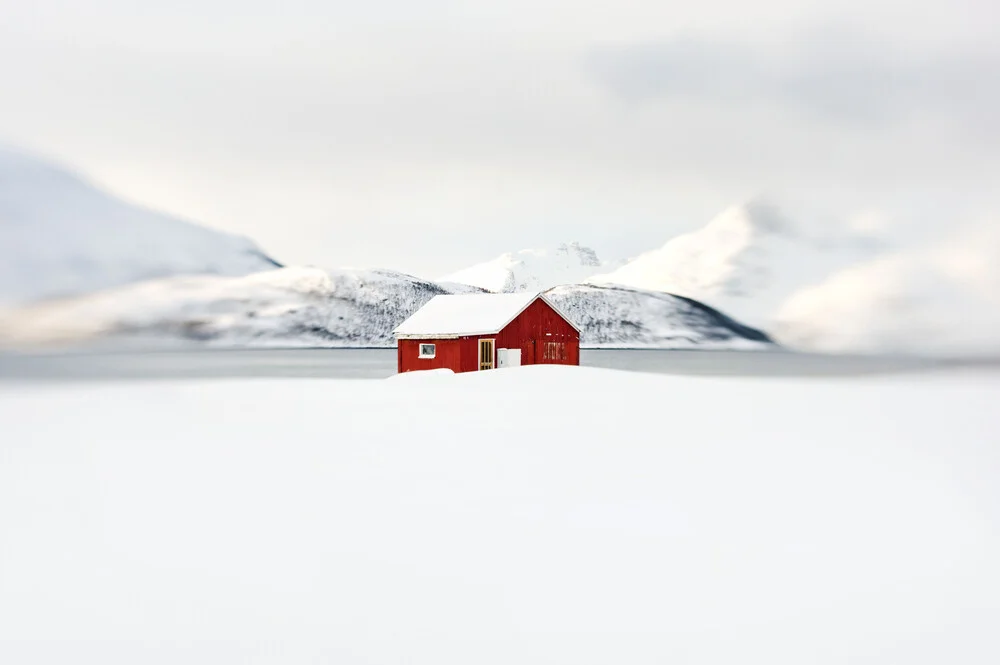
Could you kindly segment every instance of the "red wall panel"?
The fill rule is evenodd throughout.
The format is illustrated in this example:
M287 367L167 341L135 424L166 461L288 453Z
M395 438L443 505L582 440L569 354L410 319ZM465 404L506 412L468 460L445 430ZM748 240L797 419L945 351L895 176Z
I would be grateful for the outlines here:
M470 371L479 371L478 359L478 341L480 337L465 337L460 339L461 351L461 371L465 372Z
M521 348L522 365L537 364L556 364L579 365L579 335L575 329L543 300L538 299L497 335L496 348ZM544 346L547 341L565 344L565 359L544 359Z
M456 339L438 340L424 340L402 339L398 341L398 364L400 372L446 368L457 372L461 370L461 351L460 340ZM435 358L419 358L419 344L432 343L436 345Z

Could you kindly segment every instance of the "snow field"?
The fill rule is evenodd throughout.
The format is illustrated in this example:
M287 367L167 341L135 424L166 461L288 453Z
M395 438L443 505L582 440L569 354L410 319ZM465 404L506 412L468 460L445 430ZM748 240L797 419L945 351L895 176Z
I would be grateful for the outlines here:
M998 450L1000 377L981 374L834 381L677 378L583 368L528 367L479 374L415 373L380 381L284 380L178 382L31 387L6 384L0 396L0 662L21 663L569 663L996 663L1000 651L994 632L1000 613L1000 454Z

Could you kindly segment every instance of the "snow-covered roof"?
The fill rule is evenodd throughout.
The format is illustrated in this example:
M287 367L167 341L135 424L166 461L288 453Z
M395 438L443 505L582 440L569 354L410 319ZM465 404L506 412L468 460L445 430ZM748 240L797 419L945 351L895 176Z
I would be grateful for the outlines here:
M498 333L531 304L535 299L544 297L536 293L437 295L394 330L395 334L402 337L447 337Z

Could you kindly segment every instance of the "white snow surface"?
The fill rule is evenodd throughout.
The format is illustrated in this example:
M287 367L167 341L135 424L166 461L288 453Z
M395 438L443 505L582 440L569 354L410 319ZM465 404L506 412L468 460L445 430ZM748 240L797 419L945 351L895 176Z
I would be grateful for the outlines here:
M70 347L74 346L194 344L221 347L308 346L312 347L395 346L393 330L434 296L452 293L482 293L473 287L454 285L448 287L391 271L353 270L328 271L315 268L284 268L236 278L212 276L178 277L151 281L59 301L40 303L0 312L0 347L23 349ZM750 333L741 333L739 326L665 294L638 295L631 290L590 287L565 287L546 296L580 328L584 345L691 347L700 345L742 347ZM482 311L456 311L453 323L445 322L445 329L474 324L493 330L530 301L534 294L498 294L483 302L477 298L467 302L504 303L500 313L491 304Z
M595 251L576 242L571 242L551 250L541 249L529 249L506 253L492 260L469 267L436 280L441 283L456 283L476 286L495 293L538 292L558 285L582 282L595 274L609 270L620 264L600 260Z
M38 299L74 295L158 277L185 274L242 275L277 267L252 241L206 228L118 200L68 171L44 161L0 146L0 246L4 253L0 266L0 304L22 303Z
M824 381L682 378L564 367L529 367L463 375L418 372L383 381L269 380L30 386L0 383L0 419L4 424L0 471L0 662L24 665L62 663L117 665L337 663L341 665L567 663L594 665L685 663L992 665L1000 660L1000 584L999 377L985 374ZM490 418L492 404L517 417Z
M431 300L400 324L395 330L397 334L409 336L460 335L485 334L499 332L541 294L521 292L500 294L492 293L445 295L434 296Z
M783 217L773 206L759 201L730 207L699 230L673 238L660 248L640 255L616 270L590 277L587 282L595 284L618 285L685 296L704 302L749 325L769 329L782 303L800 288L821 281L837 270L873 256L876 249L869 240L853 236L834 239L812 235Z

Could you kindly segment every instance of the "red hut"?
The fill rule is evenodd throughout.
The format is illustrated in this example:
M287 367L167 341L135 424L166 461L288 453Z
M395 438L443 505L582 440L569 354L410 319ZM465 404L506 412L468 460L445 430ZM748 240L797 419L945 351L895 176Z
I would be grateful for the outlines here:
M579 365L580 330L542 295L531 293L509 294L438 295L395 329L398 353L398 369L399 373L417 370L447 368L457 373L532 364Z

